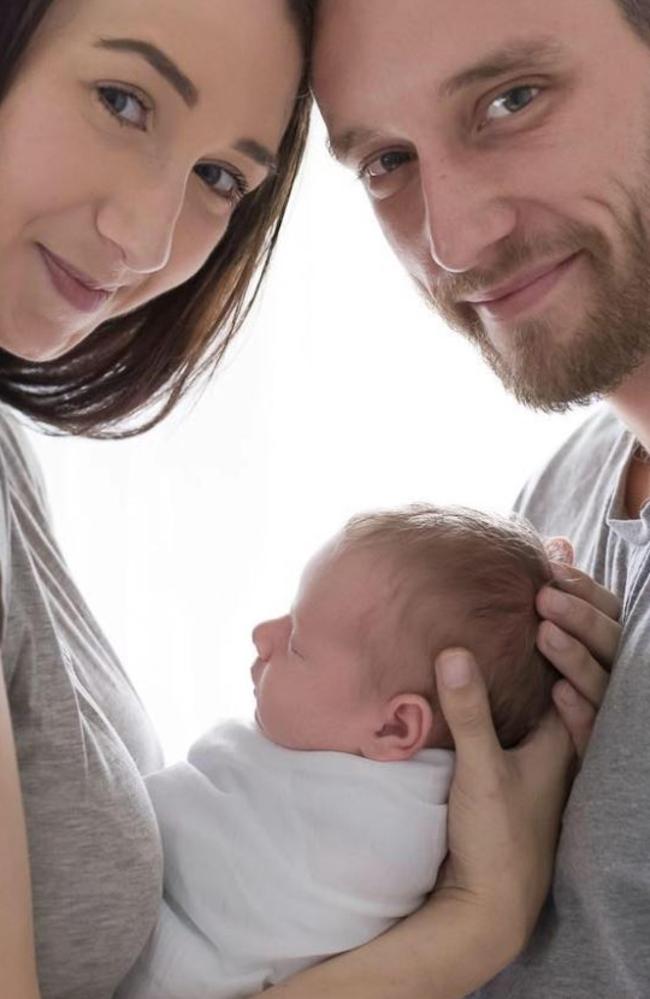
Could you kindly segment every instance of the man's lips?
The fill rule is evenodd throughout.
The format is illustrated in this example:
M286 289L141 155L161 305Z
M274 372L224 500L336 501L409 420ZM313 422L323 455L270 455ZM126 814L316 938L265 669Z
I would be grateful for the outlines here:
M510 281L493 289L477 293L466 297L463 302L474 305L490 305L521 291L561 268L575 258L577 254L572 255L551 263L546 263L517 276Z
M579 252L559 261L530 270L507 283L489 291L465 298L465 303L470 305L486 317L498 321L512 320L524 311L540 304L550 292L573 266L579 257Z

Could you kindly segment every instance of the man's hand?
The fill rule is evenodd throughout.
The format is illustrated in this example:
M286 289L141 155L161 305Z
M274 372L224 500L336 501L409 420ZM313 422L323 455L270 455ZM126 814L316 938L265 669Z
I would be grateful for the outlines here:
M509 960L522 948L533 928L548 890L561 816L574 767L575 755L571 738L556 711L552 707L537 728L515 749L503 751L494 729L484 679L471 653L461 649L443 651L436 661L437 687L441 708L454 740L456 760L449 802L449 857L431 901L432 905L440 894L461 900L480 914L486 932L493 921L492 947L511 946ZM501 926L504 940L498 937Z
M620 603L616 596L590 578L587 574L564 562L552 562L555 586L543 588L537 596L537 610L543 618L538 634L538 647L565 678L556 685L553 692L555 705L570 732L580 758L584 755L595 715L604 697L620 639L621 627L619 623Z

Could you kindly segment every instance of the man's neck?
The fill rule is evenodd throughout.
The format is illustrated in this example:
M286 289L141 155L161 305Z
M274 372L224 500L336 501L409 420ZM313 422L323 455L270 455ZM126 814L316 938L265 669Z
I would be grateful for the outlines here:
M608 401L618 416L639 441L646 454L650 454L650 359L640 367L614 392L608 397ZM626 490L626 506L630 517L638 517L644 504L650 497L650 462L635 460L630 465Z
M626 379L624 383L608 397L608 401L621 420L635 436L646 451L650 454L650 358L630 376Z

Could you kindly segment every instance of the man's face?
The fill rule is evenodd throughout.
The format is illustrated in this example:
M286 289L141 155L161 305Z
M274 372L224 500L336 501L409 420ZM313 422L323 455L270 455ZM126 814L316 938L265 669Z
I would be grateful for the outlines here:
M321 0L313 82L336 156L360 174L387 239L429 301L449 323L476 343L506 386L526 404L552 410L614 390L650 353L650 50L630 29L612 0L358 0Z
M366 740L374 731L383 701L371 682L364 652L364 636L371 630L375 631L385 620L390 575L370 552L337 553L335 540L317 554L306 567L292 611L283 617L261 623L252 631L257 657L251 669L257 703L256 718L261 729L271 741L291 749L339 751L363 755Z

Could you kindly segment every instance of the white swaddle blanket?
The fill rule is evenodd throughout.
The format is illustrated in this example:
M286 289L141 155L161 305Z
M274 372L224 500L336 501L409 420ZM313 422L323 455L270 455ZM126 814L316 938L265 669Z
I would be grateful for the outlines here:
M392 923L419 907L434 883L446 849L446 802L454 755L444 750L424 750L410 761L381 763L342 753L288 751L268 741L254 725L230 721L213 729L194 745L187 760L147 779L162 835L165 864L164 898L159 923L132 973L117 993L118 999L236 999L253 994L328 956L359 946L386 930Z

